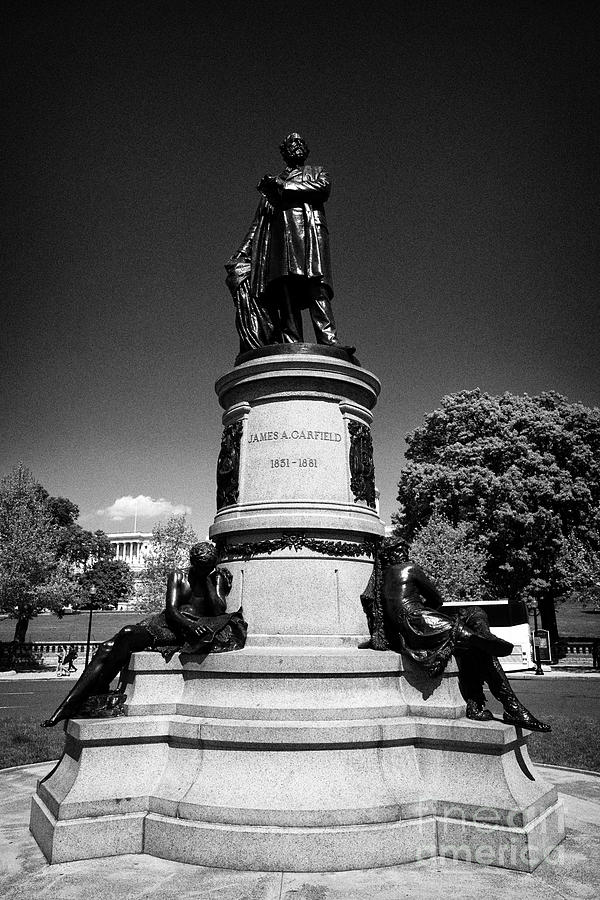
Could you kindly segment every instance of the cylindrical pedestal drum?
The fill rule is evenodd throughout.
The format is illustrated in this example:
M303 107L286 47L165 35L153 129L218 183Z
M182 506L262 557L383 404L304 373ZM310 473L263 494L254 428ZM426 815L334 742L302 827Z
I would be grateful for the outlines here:
M209 536L218 543L221 559L234 575L229 607L242 606L249 625L250 644L280 636L282 643L300 642L310 636L311 645L354 642L368 631L360 599L372 571L374 546L385 530L377 511L370 424L381 385L374 375L349 360L342 351L323 351L314 345L294 345L293 352L258 351L219 380L215 386L224 412L224 429L217 475L217 514Z

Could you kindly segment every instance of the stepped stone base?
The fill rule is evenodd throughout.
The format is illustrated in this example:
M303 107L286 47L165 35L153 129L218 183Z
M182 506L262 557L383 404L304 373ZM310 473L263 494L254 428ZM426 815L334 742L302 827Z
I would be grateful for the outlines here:
M385 866L440 855L531 872L564 836L563 812L555 791L539 779L527 755L526 738L519 730L495 721L478 724L466 719L453 663L443 677L431 683L396 655L339 645L306 646L284 646L263 634L242 651L198 657L180 656L167 663L156 653L137 653L132 659L127 714L124 718L69 721L65 752L55 770L39 784L32 806L30 829L50 863L127 853L144 853L206 866L265 871L326 871Z

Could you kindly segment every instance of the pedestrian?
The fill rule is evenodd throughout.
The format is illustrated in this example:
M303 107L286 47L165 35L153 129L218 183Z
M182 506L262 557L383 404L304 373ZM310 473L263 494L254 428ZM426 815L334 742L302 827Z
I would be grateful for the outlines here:
M77 647L73 645L70 645L64 660L63 664L67 666L67 670L65 674L69 674L74 671L77 671L77 667L75 666L74 662L77 657L78 653Z
M63 671L66 654L66 647L63 645L61 645L58 650L57 654L56 675L57 677L61 677L64 673Z

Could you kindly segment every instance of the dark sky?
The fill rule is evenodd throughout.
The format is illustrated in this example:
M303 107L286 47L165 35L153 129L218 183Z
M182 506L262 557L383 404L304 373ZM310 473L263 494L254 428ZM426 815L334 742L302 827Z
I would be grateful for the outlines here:
M203 537L214 515L214 476L222 425L213 382L233 365L238 343L222 264L237 247L253 216L260 175L282 168L277 146L288 130L299 130L311 145L311 163L326 165L334 181L328 208L340 338L358 345L357 356L383 383L373 431L383 518L393 513L405 435L451 391L479 387L492 393L558 391L589 405L599 404L598 139L599 45L590 20L595 4L515 2L230 3L73 1L2 6L4 115L8 138L2 169L3 229L3 397L0 475L22 460L50 492L77 502L85 527L125 531L134 523L95 514L123 497L142 495L192 508L191 521Z

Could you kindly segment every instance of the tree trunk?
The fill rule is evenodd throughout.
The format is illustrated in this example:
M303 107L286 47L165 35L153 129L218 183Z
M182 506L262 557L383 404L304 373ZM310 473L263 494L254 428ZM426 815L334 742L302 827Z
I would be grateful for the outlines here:
M541 622L541 627L548 630L550 642L553 650L553 659L557 659L559 649L558 645L559 641L559 636L555 611L554 601L552 597L548 597L540 600L539 605L540 618Z
M14 636L14 641L20 643L24 643L30 619L31 618L21 616L17 618Z

